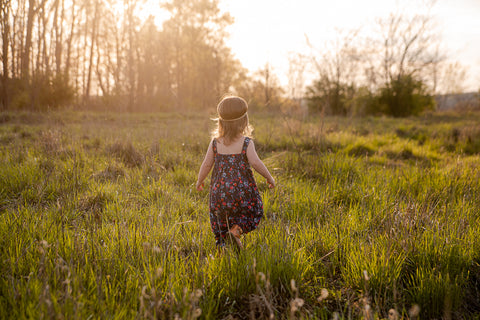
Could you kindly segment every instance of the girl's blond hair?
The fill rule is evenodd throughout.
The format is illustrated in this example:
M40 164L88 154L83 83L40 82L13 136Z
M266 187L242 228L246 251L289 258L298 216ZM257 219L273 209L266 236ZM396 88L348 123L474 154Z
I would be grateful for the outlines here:
M217 121L217 128L213 131L212 136L214 138L224 138L224 144L227 145L231 144L236 137L240 134L242 134L250 137L253 129L249 122L247 111L248 111L248 104L243 98L235 96L229 96L224 98L223 98L217 106L218 119L213 119Z

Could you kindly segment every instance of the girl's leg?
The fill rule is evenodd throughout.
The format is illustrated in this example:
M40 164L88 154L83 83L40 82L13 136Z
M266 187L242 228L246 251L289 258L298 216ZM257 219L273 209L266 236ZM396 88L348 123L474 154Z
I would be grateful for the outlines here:
M240 238L240 237L243 233L243 232L242 228L238 225L233 225L231 229L230 230L230 231L235 237Z
M236 251L239 251L243 249L243 245L240 239L242 233L243 233L241 228L237 225L233 225L227 233L225 239L228 243L234 247Z

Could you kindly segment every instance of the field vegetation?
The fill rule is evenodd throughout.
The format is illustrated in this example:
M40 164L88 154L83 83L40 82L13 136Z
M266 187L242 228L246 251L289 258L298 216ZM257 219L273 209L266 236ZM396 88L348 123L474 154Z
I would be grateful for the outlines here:
M255 319L291 318L346 319L468 319L480 316L480 114L430 114L417 118L346 118L252 113L251 118L258 152L277 180L277 188L270 190L261 176L255 175L264 200L265 215L258 229L244 237L245 250L238 255L232 250L217 252L208 218L208 189L198 193L193 186L214 124L206 113L188 113L116 114L65 111L48 113L0 113L0 318L47 318L70 319L110 318Z

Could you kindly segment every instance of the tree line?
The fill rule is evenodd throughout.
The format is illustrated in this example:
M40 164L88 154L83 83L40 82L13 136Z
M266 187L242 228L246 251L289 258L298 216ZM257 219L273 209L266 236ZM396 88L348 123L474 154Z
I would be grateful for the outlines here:
M120 7L115 0L0 0L0 13L2 46L1 105L3 109L33 109L58 108L65 105L102 105L128 110L191 107L202 108L217 101L219 95L226 92L244 77L246 72L225 44L225 28L234 21L229 14L220 12L217 0L174 0L160 4L170 17L160 28L155 24L153 15L143 22L138 16L139 2L135 0L124 0Z
M113 109L125 111L206 108L213 106L224 93L233 92L246 97L252 105L278 109L281 105L294 106L296 101L307 99L310 110L338 115L387 114L398 116L416 114L434 107L433 95L437 90L441 79L446 77L443 70L449 70L450 82L455 82L463 73L452 65L444 67L445 55L440 48L440 43L432 25L434 21L428 14L417 14L411 17L400 14L393 14L376 22L376 36L363 36L361 30L339 33L336 40L326 44L323 48L291 55L287 88L282 88L271 66L266 62L265 66L251 75L234 56L225 41L228 36L226 28L233 23L233 18L219 9L218 0L171 0L158 3L170 17L159 27L152 16L142 20L138 14L142 2L132 0L103 0L0 0L1 63L0 106L3 110L39 110L60 108L66 106ZM305 72L309 69L315 70L315 80L305 89Z

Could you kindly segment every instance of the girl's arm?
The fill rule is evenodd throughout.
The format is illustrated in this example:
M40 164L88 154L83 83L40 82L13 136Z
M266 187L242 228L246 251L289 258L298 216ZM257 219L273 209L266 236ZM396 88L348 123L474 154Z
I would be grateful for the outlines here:
M203 182L209 173L213 166L214 162L214 155L212 146L213 140L212 140L209 145L204 159L199 171L196 185L196 189L199 191L203 190Z
M253 140L250 140L250 142L247 148L247 157L250 164L254 169L266 179L271 188L275 187L275 181L269 171L261 160L258 156L256 152Z

